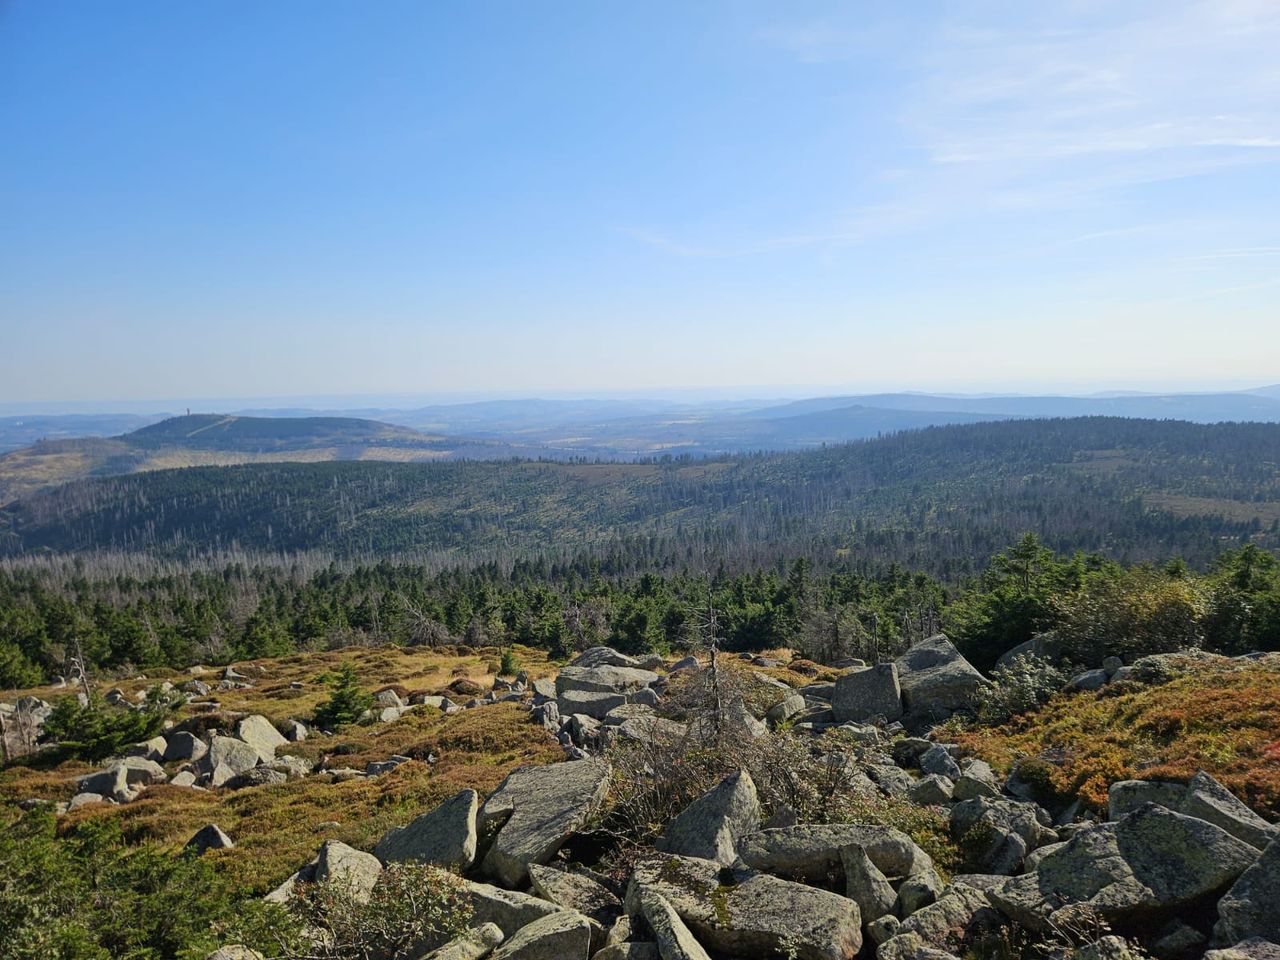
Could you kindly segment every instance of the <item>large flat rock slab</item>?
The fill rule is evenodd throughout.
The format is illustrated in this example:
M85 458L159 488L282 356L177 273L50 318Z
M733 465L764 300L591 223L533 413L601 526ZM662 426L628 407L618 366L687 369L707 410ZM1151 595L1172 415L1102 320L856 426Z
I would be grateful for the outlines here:
M1229 887L1259 857L1256 849L1206 821L1178 814L1152 802L1115 822L1105 823L1078 833L1062 848L1044 856L1033 873L1018 876L988 892L989 900L1005 915L1031 930L1048 933L1069 908L1085 905L1107 922L1123 922L1140 916L1175 915L1178 910L1204 901Z
M574 691L601 693L626 693L642 689L656 683L661 677L656 673L634 667L605 665L596 667L575 666L564 667L555 680L557 694Z
M933 869L932 859L903 832L889 827L861 824L801 824L795 826L762 830L744 837L739 845L739 855L748 867L791 879L819 883L843 870L841 848L851 845L860 846L874 865L889 879L917 875Z
M908 722L925 723L943 720L959 711L970 710L976 706L978 695L989 682L960 653L945 635L938 634L912 647L895 661L904 710Z
M378 841L373 853L384 863L411 861L465 869L471 866L477 854L477 825L478 795L474 790L466 789L446 800L430 811L418 817L405 826L392 828Z
M498 830L482 863L484 873L508 887L517 887L527 880L529 863L546 864L574 831L580 828L597 810L607 790L610 771L608 763L598 760L577 760L515 770L485 802L478 813L478 828L483 835Z
M762 818L756 788L749 774L744 769L730 775L689 806L667 825L656 846L663 851L716 861L728 867L737 860L737 842L743 837L758 830Z
M852 960L862 947L861 919L857 903L838 894L749 870L732 870L710 860L670 855L641 862L635 869L627 893L628 912L634 916L644 912L645 900L657 893L674 910L700 944L714 952L743 957L768 956L793 956L800 960Z

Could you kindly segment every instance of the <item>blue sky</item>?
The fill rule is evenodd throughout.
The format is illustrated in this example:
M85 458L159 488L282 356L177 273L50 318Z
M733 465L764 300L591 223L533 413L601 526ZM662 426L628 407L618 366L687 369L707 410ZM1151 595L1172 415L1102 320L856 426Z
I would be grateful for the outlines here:
M355 2L300 0L202 3L0 0L0 402L321 394L656 391L678 387L1013 389L1250 385L1280 381L1280 10L1274 0L1019 3Z

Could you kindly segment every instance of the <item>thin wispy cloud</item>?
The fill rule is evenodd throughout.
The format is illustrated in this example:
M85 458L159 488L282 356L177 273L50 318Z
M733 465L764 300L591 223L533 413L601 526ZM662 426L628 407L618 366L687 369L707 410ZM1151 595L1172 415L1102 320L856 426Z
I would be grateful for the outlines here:
M774 24L759 31L759 43L807 69L839 77L847 70L852 90L861 78L851 67L866 58L894 57L902 80L879 101L899 156L890 172L837 186L820 209L793 211L794 221L743 241L740 224L724 224L725 242L704 222L695 241L676 225L652 230L674 254L733 256L806 245L852 244L1001 211L1029 215L1121 201L1143 187L1280 163L1280 77L1275 51L1280 50L1280 3L1208 0L1162 0L1150 3L1025 5L1012 15L1008 5L965 4L954 7L949 17L923 26L918 18L860 20L858 15ZM857 127L867 120L834 102L828 125Z

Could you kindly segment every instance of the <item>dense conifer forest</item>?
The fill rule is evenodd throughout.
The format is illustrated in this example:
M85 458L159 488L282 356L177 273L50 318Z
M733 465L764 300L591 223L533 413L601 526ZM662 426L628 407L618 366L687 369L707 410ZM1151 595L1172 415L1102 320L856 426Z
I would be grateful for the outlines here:
M839 558L920 568L948 580L974 574L997 551L1030 529L1055 549L1097 551L1127 562L1178 557L1202 568L1227 544L1253 542L1273 548L1280 540L1280 425L1081 418L938 427L807 452L706 460L677 458L632 464L489 461L408 464L358 462L190 468L76 482L11 504L0 513L0 550L12 556L53 551L123 550L180 558L232 550L282 554L319 550L345 560L393 556L436 563L569 556L581 549L689 564L708 557L758 567L806 554L822 565Z

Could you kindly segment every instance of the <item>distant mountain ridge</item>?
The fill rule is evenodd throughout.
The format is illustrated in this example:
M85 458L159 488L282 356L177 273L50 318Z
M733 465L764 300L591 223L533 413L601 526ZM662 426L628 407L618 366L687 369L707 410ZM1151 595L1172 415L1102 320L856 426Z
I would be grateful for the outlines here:
M367 419L336 417L273 418L212 414L191 414L166 419L125 434L117 439L136 447L150 448L176 444L204 449L264 451L275 449L309 448L319 445L338 443L366 444L376 442L421 443L443 439L408 428Z
M259 411L273 416L204 413L161 419L123 416L16 418L0 421L0 503L80 477L124 474L168 467L294 461L354 460L499 459L503 458L632 460L671 455L706 457L755 452L803 450L925 428L1013 419L1100 416L1209 423L1226 422L1280 423L1280 384L1240 392L1154 394L1118 391L1090 396L955 395L910 392L836 395L795 400L751 399L687 402L659 399L520 399L431 405L409 410L310 411L295 409ZM105 437L111 425L125 424L133 431ZM77 426L90 436L68 436ZM32 434L51 439L31 444Z
M1214 424L1095 417L1039 420L1015 419L896 432L878 439L811 450L719 458L652 460L645 463L446 460L419 462L263 462L85 478L0 507L0 553L105 549L187 556L227 550L322 551L345 557L427 556L443 562L560 555L580 548L609 552L627 540L646 543L642 555L668 554L692 563L704 553L769 563L789 555L870 557L954 574L1033 529L1058 550L1100 550L1125 561L1178 557L1205 563L1230 543L1280 547L1280 424Z
M459 458L490 459L537 456L541 448L498 440L443 436L367 419L334 417L270 418L215 414L193 414L168 418L119 436L45 440L0 456L0 505L41 490L87 477L121 475L176 467L223 466L268 462L316 462L352 460L414 461Z

